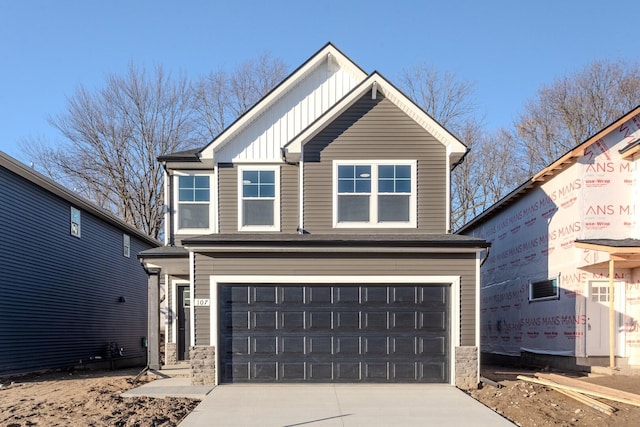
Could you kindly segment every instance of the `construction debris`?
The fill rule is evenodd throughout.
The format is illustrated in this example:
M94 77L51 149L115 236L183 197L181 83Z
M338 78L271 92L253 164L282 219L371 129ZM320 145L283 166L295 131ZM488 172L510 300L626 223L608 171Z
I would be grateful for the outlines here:
M535 373L536 378L527 377L522 375L516 376L519 380L542 385L551 388L592 408L608 415L612 415L616 408L592 398L595 397L636 406L640 406L640 395L634 394L611 388L588 383L572 378L557 374L541 373Z

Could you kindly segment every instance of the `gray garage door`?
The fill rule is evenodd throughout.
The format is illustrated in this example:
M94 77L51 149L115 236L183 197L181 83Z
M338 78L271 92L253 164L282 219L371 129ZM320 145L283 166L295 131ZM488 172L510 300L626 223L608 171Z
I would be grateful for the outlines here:
M449 285L434 285L311 285L248 284L220 286L220 342L221 382L449 382L450 347Z

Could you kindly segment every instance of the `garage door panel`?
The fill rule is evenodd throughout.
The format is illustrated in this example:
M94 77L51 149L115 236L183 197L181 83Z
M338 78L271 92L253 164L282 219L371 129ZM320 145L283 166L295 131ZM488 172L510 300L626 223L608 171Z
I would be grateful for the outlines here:
M311 362L307 364L307 379L313 381L324 382L328 382L334 380L333 369L333 364L325 362Z
M419 290L419 302L423 304L430 303L438 304L444 306L446 303L447 288L443 285L444 286L437 286L421 287Z
M392 355L401 357L402 356L410 357L418 354L417 348L416 337L392 337L390 347Z
M279 365L279 371L280 377L284 380L298 381L302 379L306 379L306 364L303 362L281 362Z
M397 382L411 382L416 381L417 375L417 364L409 362L392 362L390 368L391 379Z
M416 293L414 287L393 287L391 290L391 303L396 304L416 304Z
M363 353L364 356L385 356L389 354L388 347L388 341L386 336L381 337L363 337L362 341Z
M276 303L276 288L269 286L256 286L249 289L253 290L250 293L252 297L250 302L258 304L261 303Z
M390 329L397 330L395 331L402 330L412 331L416 329L417 319L416 313L413 311L406 312L389 312L390 320Z
M418 347L420 351L419 354L422 355L437 355L444 356L446 353L446 342L444 338L436 336L438 337L431 337L425 338L423 337L419 338L420 344Z
M363 313L363 317L362 328L365 330L375 330L379 331L382 330L386 330L388 326L388 311L372 311Z
M276 329L276 320L277 312L271 311L250 311L251 325L252 330L264 330L271 331Z
M362 304L387 304L388 300L388 287L384 286L364 286L362 293Z
M334 288L334 296L336 304L358 304L360 300L359 291L359 287L353 286L338 286Z
M268 361L266 362L257 362L251 363L251 378L258 381L275 381L277 378L277 362Z
M305 323L304 319L305 315L304 311L286 311L280 313L281 317L281 321L278 325L278 329L289 331L303 331L305 327Z
M341 336L339 337L335 337L336 347L335 351L336 355L341 356L359 356L361 353L360 336Z
M285 336L279 338L279 346L278 346L280 354L284 357L290 357L288 356L299 357L305 355L305 338L302 334L302 336Z
M335 372L337 381L346 381L351 382L358 381L361 377L360 366L360 362L341 362L336 364Z
M260 336L252 338L251 343L251 350L250 354L261 356L275 356L277 349L277 338L274 336Z
M307 350L307 354L313 357L320 356L324 356L331 355L333 351L332 338L330 337L318 336L320 337L308 337L306 346Z
M335 330L338 332L360 330L360 311L343 311L341 312L336 312L335 315L336 320L335 325Z
M332 311L309 311L308 313L307 330L318 332L323 331L327 332L332 330Z
M442 311L437 311L433 312L420 312L419 315L420 320L419 323L419 328L425 331L444 332L447 330L447 317L446 312Z
M450 363L449 312L448 303L450 285L437 285L434 290L428 285L278 285L260 284L256 285L221 285L219 295L220 304L220 355L222 382L447 382Z
M388 380L388 371L389 367L387 362L364 362L363 365L364 379L374 381Z
M294 304L300 306L304 301L304 288L300 286L284 286L280 288L281 292L281 304Z
M307 296L307 303L311 305L324 304L328 304L332 303L332 288L328 286L315 286L311 287L308 287Z

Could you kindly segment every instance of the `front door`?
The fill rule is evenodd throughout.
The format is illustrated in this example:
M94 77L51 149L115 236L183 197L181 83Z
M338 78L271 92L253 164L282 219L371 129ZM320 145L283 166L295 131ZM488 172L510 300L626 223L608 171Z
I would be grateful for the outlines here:
M188 285L186 286L178 286L178 294L177 315L178 325L177 348L177 356L178 360L189 360L190 330L190 304L191 306L190 289Z
M610 338L609 317L609 303L610 299L609 284L607 279L602 281L592 281L588 283L588 296L586 304L587 325L586 338L586 352L587 356L608 356L610 352L609 336ZM620 301L623 296L621 287L619 282L615 284L616 300ZM616 312L616 324L619 317ZM618 305L616 302L616 310ZM617 323L615 329L617 331Z

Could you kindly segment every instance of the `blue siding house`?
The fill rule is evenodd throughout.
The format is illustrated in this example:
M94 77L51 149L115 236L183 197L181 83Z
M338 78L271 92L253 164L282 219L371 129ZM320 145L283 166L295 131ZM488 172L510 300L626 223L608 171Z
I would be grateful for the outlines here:
M0 151L0 273L0 375L83 366L144 366L146 362L147 310L147 276L136 256L139 252L158 246L158 242L107 212Z

